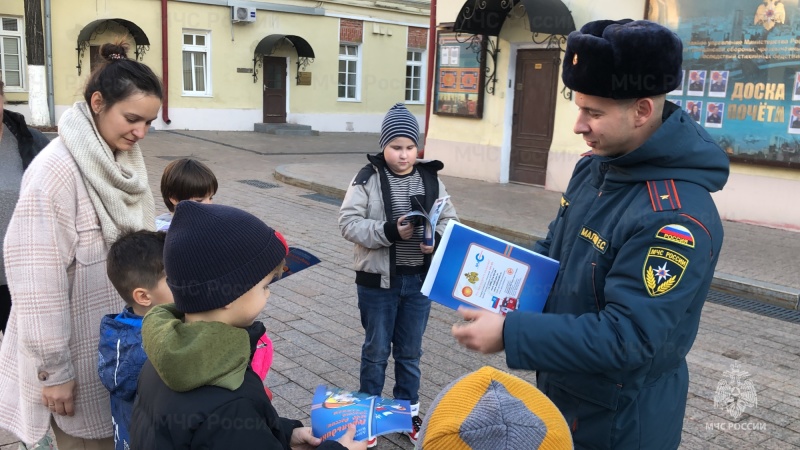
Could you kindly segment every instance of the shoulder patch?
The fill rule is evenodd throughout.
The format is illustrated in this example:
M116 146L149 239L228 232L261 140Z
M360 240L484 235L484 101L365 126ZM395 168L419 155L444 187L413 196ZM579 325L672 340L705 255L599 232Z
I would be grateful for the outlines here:
M648 294L652 297L656 297L667 293L673 289L680 283L682 276L686 269L689 263L689 259L676 251L661 247L651 247L647 250L647 254L643 266L643 281Z
M671 211L680 209L681 205L680 201L674 180L647 181L647 186L653 210L657 212L664 211Z
M568 207L570 204L569 200L562 194L562 196L560 202L560 206L563 207Z
M370 177L375 174L375 170L372 164L368 164L362 167L353 180L352 185L362 185L366 184Z
M659 229L655 236L656 238L668 241L691 248L695 248L695 240L693 235L689 229L681 225L675 224L669 224Z

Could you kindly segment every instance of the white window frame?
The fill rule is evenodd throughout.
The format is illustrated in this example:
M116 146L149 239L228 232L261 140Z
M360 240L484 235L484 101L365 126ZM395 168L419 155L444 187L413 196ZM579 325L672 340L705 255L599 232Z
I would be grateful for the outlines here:
M356 48L356 56L338 54L337 62L337 100L341 102L360 102L361 100L362 61L363 54L362 50L363 46L359 43L339 42L339 51L341 51L341 46L350 46ZM356 61L356 73L355 98L339 97L338 91L340 86L338 80L339 71L338 66L340 61Z
M405 102L407 104L424 104L426 95L426 50L422 49L408 48L406 56L406 70L409 67L420 67L420 77L419 100L410 100L408 97L408 90L406 87L409 77L406 75L403 86ZM419 53L420 55L420 61L408 60L408 52Z
M9 85L6 76L6 65L5 61L0 61L0 66L3 66L0 70L0 76L5 84L4 91L9 92L26 92L26 67L27 63L25 42L24 37L24 22L21 17L0 15L0 20L5 19L13 19L17 21L17 31L4 31L0 21L0 38L7 37L17 38L19 43L19 56L20 78L20 86L15 86ZM4 52L4 47L0 39L0 58L3 58Z
M182 96L193 97L213 97L211 70L212 65L211 42L211 31L207 30L198 30L184 29L182 32L182 50L181 57L182 65L181 69L182 91ZM205 53L206 59L204 71L205 81L205 91L187 90L184 81L183 53L187 51ZM199 36L205 36L205 45L194 45L184 44L186 35ZM192 75L194 79L194 69Z

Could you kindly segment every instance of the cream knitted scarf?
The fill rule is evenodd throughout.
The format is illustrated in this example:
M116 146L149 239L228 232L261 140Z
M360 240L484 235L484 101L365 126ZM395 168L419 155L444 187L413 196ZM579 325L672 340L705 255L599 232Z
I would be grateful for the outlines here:
M74 158L80 171L94 208L97 212L105 241L110 246L125 230L154 230L154 200L148 182L147 174L141 150L136 143L129 151L112 151L97 130L90 110L86 102L81 101L65 112L59 120L58 128L60 137Z

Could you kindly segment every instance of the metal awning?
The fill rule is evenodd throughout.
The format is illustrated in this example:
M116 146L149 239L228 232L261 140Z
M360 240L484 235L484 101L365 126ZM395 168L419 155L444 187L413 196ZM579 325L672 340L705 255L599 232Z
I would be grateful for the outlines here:
M272 34L262 39L257 45L254 52L257 55L267 56L273 53L277 45L284 41L289 41L296 50L298 57L303 58L315 58L313 49L307 41L301 37L293 35Z
M522 4L529 19L530 31L534 33L566 36L575 29L574 20L567 6L560 0L467 0L462 7L456 19L453 31L457 32L490 36L498 36L509 13L513 9L520 4Z
M135 45L135 58L141 61L145 53L149 48L150 44L148 37L142 29L134 23L124 19L114 18L112 19L101 19L88 23L80 32L77 41L78 63L77 67L79 76L81 73L81 60L86 50L89 46L89 42L94 39L97 35L106 31L110 22L126 29L133 38Z

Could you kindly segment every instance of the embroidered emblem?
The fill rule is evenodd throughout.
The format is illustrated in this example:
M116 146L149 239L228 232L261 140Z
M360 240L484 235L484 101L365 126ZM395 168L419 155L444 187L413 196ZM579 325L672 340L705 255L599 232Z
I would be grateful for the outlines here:
M673 289L678 285L685 270L688 265L689 260L681 254L669 249L660 247L650 247L647 252L647 256L644 262L643 269L643 278L644 284L649 295L653 297L659 296L665 294Z
M589 242L593 245L596 250L603 254L606 252L608 242L603 238L596 232L584 226L580 232L580 236L585 240Z
M665 200L669 199L669 194L665 194L660 196L661 200Z
M687 247L694 248L695 246L695 241L692 233L684 226L676 224L670 224L659 229L655 236L656 238L676 243Z
M562 207L566 207L569 206L570 202L562 195L560 202L560 206Z
M578 55L576 52L573 57L572 63L573 65L577 65L578 61Z
M469 283L474 284L478 282L478 273L476 272L468 272L470 273L465 273L464 275L467 279Z

